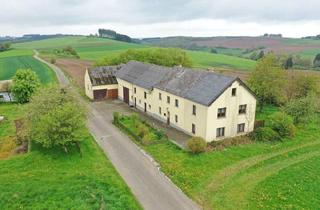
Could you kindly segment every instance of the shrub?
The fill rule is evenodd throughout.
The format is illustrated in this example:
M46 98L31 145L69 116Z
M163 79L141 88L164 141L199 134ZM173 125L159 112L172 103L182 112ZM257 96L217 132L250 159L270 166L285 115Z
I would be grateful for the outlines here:
M293 117L294 123L304 123L309 121L312 116L316 111L317 108L316 105L317 104L316 99L313 95L310 95L304 98L300 98L291 100L284 108L284 111L289 115Z
M51 64L55 64L56 63L56 59L55 58L51 58L50 61Z
M140 138L143 138L149 131L148 127L145 125L141 123L139 123L137 127L137 133Z
M199 137L193 137L189 139L187 143L187 147L189 148L191 152L195 154L200 153L205 151L207 144L205 140L203 138Z
M114 112L113 115L113 121L116 125L119 121L119 118L120 116L118 112Z
M269 117L266 123L266 127L270 127L273 130L277 132L280 136L281 137L293 137L295 133L295 127L293 123L293 119L290 116L283 112L276 112Z
M238 136L230 138L228 138L218 141L212 141L210 144L211 147L215 150L221 150L228 147L232 146L248 144L252 142L251 141L250 138L246 135L242 135L244 136Z
M258 127L252 134L252 138L257 141L277 141L281 140L281 138L279 134L275 131L273 130L269 127Z
M153 143L157 140L157 138L156 134L155 134L151 132L150 132L145 135L144 136L142 139L142 144L147 145L149 145Z

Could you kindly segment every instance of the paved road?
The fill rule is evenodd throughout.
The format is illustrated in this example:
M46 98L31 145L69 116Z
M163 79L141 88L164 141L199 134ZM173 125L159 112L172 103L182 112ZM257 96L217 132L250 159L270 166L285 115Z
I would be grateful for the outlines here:
M149 210L179 210L200 209L200 207L196 204L177 188L166 176L161 173L153 162L125 135L118 130L112 123L112 111L118 108L115 104L111 104L108 106L102 103L87 103L83 99L81 102L88 104L89 114L88 126L93 136L130 188L144 209ZM69 81L59 68L39 58L37 52L36 53L35 58L48 65L54 70L61 85L65 86L69 85Z

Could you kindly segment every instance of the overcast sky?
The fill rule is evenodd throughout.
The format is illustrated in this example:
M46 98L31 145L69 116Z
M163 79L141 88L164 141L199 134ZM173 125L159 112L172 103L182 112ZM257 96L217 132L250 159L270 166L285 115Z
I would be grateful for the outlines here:
M9 35L19 35L30 33L53 34L57 33L70 34L85 34L96 33L98 28L108 28L135 37L157 37L182 35L191 36L209 36L260 35L264 33L281 33L287 37L297 37L320 34L320 0L315 0L0 0L0 36Z

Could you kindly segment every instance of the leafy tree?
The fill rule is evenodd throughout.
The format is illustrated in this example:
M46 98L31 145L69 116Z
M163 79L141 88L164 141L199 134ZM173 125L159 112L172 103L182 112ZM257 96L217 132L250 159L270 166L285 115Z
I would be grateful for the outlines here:
M5 51L10 49L11 45L10 43L3 43L1 44L0 42L0 52Z
M313 62L314 67L320 67L320 53L318 54L317 54Z
M85 129L85 113L84 109L77 101L75 97L71 94L69 89L61 89L55 86L51 86L40 89L33 97L28 105L27 123L28 125L28 134L29 138L36 142L40 143L43 147L50 148L58 146L64 148L67 153L68 147L72 145L77 145L80 151L79 143L82 139L83 133Z
M131 49L127 51L122 53L115 57L108 57L95 64L98 66L113 65L117 65L128 62L133 60L161 65L170 67L177 66L181 65L185 67L191 67L192 63L186 52L180 49L172 48L154 48L150 49L146 49L140 50Z
M255 92L258 98L259 103L261 110L266 103L272 104L281 104L284 99L285 75L283 70L276 58L275 55L270 53L263 58L259 60L254 71L250 75L248 82L253 91Z
M16 100L20 103L27 103L32 95L40 85L40 82L38 77L35 72L29 69L19 69L13 78L13 83L11 89L15 99Z
M211 48L210 52L214 54L218 54L218 53L217 49L213 48Z
M262 50L261 50L255 59L256 60L258 60L262 59L265 55L264 51Z
M293 100L290 101L284 108L285 113L286 113L291 116L296 124L300 123L304 123L308 122L313 115L314 115L317 110L318 99L312 93L308 96L303 98L297 98Z
M285 69L289 69L293 67L293 59L291 56L289 57L285 60L284 67Z

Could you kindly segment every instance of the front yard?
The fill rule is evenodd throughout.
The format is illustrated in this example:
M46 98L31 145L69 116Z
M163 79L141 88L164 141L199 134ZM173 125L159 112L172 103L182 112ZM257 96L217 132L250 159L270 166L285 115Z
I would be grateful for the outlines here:
M197 155L193 155L179 148L167 140L163 139L153 141L153 143L143 144L135 139L135 142L151 155L160 165L163 172L179 187L188 195L196 201L206 209L279 209L296 208L315 209L320 206L320 188L315 186L311 187L312 183L319 183L320 179L316 176L319 174L320 163L319 158L320 154L319 145L320 127L319 129L320 115L314 117L313 121L303 127L299 127L296 136L292 139L286 139L282 142L274 143L267 143L255 142L251 144L230 147L220 151L209 152ZM138 134L137 125L128 117L120 117L120 122L132 133ZM269 106L263 113L258 115L258 119L262 119L276 110Z
M0 209L106 209L142 209L129 189L101 150L90 135L86 130L84 137L84 141L81 143L82 157L79 156L78 150L74 148L67 154L60 149L44 149L34 144L31 152L27 154L14 156L4 160L0 160ZM21 117L24 113L23 106L12 104L0 104L0 113L8 119L4 122L0 123L0 146L4 145L3 138L15 135L14 120Z

